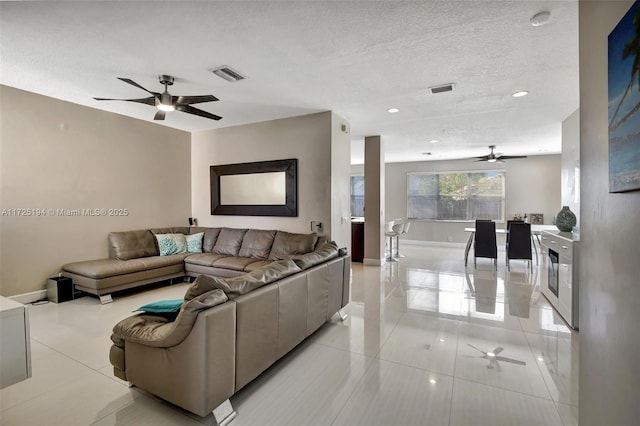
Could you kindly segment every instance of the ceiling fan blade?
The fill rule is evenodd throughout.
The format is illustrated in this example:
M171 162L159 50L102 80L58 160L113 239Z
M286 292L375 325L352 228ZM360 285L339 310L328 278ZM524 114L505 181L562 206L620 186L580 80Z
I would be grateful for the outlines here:
M505 349L502 347L496 347L493 351L494 355L497 355Z
M177 104L185 105L201 103L209 102L218 101L219 99L212 95L200 95L198 96L177 96Z
M130 79L126 78L116 77L120 80L134 86L143 90L157 97L161 94L157 92L153 92L148 90L142 86Z
M155 115L154 118L154 120L164 120L166 115L166 112L161 110L158 110Z
M140 103L155 106L155 97L151 96L151 97L135 99L122 99L102 98L93 97L94 100L103 101L122 101Z
M218 120L222 119L222 117L196 108L188 105L177 105L176 110L191 114L200 116L206 118L212 119L214 120Z
M483 351L473 345L469 344L466 344L469 346L478 351L486 356L486 352Z
M499 356L496 356L495 359L497 361L502 361L520 365L526 365L526 362L510 358L503 357Z
M527 158L527 156L500 156L499 159L503 160L508 159L512 159Z

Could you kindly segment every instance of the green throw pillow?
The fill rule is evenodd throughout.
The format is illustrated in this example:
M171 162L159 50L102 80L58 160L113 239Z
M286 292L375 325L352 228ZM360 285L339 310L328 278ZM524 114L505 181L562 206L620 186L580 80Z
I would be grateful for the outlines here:
M151 313L171 313L179 311L185 299L176 299L174 300L167 300L150 303L140 307L133 312L141 311Z
M204 232L200 232L192 235L187 235L186 237L187 249L188 253L202 253L203 242Z
M181 234L156 234L155 236L157 240L160 256L165 256L177 254L182 254L187 253L187 241L185 235Z

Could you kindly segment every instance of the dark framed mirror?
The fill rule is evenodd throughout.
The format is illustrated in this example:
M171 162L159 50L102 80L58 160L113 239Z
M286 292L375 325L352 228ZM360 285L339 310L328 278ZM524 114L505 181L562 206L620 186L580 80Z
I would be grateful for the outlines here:
M273 216L297 216L297 159L280 160L210 166L211 210L211 215Z

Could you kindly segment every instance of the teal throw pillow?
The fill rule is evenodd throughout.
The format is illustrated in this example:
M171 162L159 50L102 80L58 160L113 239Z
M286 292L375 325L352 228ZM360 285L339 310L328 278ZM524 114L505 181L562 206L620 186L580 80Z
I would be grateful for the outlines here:
M187 241L185 235L181 234L156 234L155 236L157 240L160 256L165 256L177 254L182 254L187 253Z
M185 299L176 299L174 300L167 300L150 303L140 307L133 312L141 311L151 313L173 313L179 311Z
M203 242L204 232L194 234L186 236L187 250L188 253L203 253Z

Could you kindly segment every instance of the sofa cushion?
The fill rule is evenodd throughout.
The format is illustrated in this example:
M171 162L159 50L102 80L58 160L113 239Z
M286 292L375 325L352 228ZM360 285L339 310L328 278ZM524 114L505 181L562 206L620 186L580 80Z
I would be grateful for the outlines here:
M296 255L292 258L297 265L303 270L305 270L334 258L338 258L338 248L336 242L326 242L319 248L312 252L302 255Z
M124 341L128 341L154 347L171 347L179 344L189 335L200 311L222 304L229 300L222 290L214 290L200 295L182 304L180 311L175 320L171 321L165 317L151 314L140 314L129 317L121 321L114 327L111 339L116 346L124 347Z
M222 258L228 257L229 256L210 253L202 253L200 254L192 254L185 258L185 263L189 264L193 264L205 266L213 266L214 262Z
M306 234L302 234L290 233L282 231L277 231L269 257L269 259L276 260L287 259L296 254L305 254L313 251L318 237L316 233Z
M160 268L168 266L180 264L184 263L184 259L189 255L186 253L180 254L165 256L154 256L143 258L136 259L135 262L144 265L147 270L151 269Z
M186 238L184 234L154 234L158 244L159 252L160 256L164 256L176 254L180 254L187 253L187 242Z
M164 228L152 228L151 227L150 232L154 234L184 234L186 235L190 233L190 227L166 227Z
M238 253L239 256L247 258L264 259L268 258L276 234L276 230L260 230L250 229L245 234L243 238L241 247Z
M222 228L219 234L215 244L211 252L215 254L220 254L232 256L237 256L241 246L244 234L247 232L247 229L242 229Z
M137 231L111 232L108 237L110 246L110 257L122 260L126 260L150 256L155 256L159 254L156 245L156 241L152 233L148 230L135 230Z
M257 260L255 259L243 257L229 256L214 261L213 266L215 267L235 270L240 271L244 271L245 267L250 264L255 262Z
M261 260L255 261L257 260L252 258L253 262L245 266L244 272L250 272L256 269L262 268L274 262L274 260L264 259L266 260Z
M172 256L154 256L123 261L118 259L104 259L84 261L70 263L62 266L62 270L77 275L94 279L102 279L110 277L135 273L175 265L182 264L186 255L174 255Z
M289 259L274 262L267 266L232 278L221 278L202 275L196 279L185 295L185 300L189 300L215 288L223 290L231 300L239 296L263 286L302 271L293 260Z

